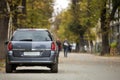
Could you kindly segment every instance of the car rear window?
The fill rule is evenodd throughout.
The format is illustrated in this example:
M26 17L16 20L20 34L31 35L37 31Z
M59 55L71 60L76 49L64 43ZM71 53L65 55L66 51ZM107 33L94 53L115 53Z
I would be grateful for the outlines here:
M15 32L12 38L12 41L52 41L52 38L50 33L46 30L19 30Z

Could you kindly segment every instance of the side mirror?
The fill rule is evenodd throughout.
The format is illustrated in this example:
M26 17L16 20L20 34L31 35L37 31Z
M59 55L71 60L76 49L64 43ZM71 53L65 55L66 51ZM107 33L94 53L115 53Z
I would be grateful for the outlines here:
M4 44L7 45L9 41L5 41Z

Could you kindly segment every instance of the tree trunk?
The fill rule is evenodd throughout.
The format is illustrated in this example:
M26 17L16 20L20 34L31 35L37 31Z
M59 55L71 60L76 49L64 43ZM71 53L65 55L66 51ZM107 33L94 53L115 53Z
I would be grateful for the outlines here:
M94 49L93 51L93 42L94 41L90 40L90 53L93 53Z
M22 0L22 4L23 8L22 10L23 14L26 14L26 0Z
M109 43L108 36L108 32L104 33L102 33L102 50L101 55L108 54L109 54Z
M105 0L105 1L103 5L103 9L101 11L101 23L102 37L102 50L101 55L103 55L107 53L110 53L109 41L109 37L110 25L109 25L112 19L113 21L114 17L116 11L120 4L120 1L118 0L114 0L115 2L112 7L113 7L111 13L107 19L106 16L107 18L106 6L106 2L108 1Z
M120 55L120 33L118 36L118 41L117 50Z
M80 52L84 52L85 51L84 46L84 36L82 35L80 35L80 45L79 43Z
M101 55L103 55L107 53L109 53L109 39L108 41L109 37L108 39L109 31L109 26L110 25L106 24L107 19L106 18L106 1L103 6L103 9L101 11L101 23L102 37L102 48Z
M6 6L7 8L5 0L0 0L0 13L1 11L0 16L0 59L3 59L5 56L5 48L6 48L4 44L4 43L7 39L8 25L8 17L6 17L5 12L4 10L7 9Z

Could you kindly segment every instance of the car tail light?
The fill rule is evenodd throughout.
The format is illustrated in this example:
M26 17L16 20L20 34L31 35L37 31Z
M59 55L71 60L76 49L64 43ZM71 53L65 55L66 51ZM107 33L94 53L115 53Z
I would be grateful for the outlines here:
M51 50L55 51L56 47L55 43L53 41L51 45Z
M9 49L7 50L12 50L12 44L13 43L9 42L7 48Z

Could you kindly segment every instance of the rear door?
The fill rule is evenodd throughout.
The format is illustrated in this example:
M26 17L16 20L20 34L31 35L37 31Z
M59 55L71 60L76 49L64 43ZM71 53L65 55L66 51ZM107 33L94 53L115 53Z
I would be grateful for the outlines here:
M51 52L51 48L52 38L49 32L45 30L44 31L42 30L19 30L21 31L16 31L12 39L13 51L14 58L15 57L49 57Z

